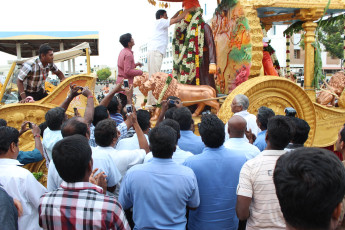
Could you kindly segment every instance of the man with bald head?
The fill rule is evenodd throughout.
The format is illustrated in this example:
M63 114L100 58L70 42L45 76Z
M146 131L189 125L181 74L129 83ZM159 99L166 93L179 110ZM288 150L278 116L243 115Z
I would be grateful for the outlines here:
M245 119L243 117L236 115L235 115L229 119L228 124L228 133L230 138L229 139L225 141L224 146L229 149L231 149L241 154L245 155L246 159L249 160L257 156L260 152L260 150L255 146L247 142L248 141L244 138L244 134L245 132L247 127L247 123Z
M250 114L247 110L249 106L249 101L248 97L242 94L237 94L234 98L231 105L231 110L234 114L242 117L246 120L247 124L246 131L249 131L257 137L257 134L261 131L258 126L256 122L256 117L254 114ZM229 139L228 132L228 124L226 124L225 129L226 136L226 140Z

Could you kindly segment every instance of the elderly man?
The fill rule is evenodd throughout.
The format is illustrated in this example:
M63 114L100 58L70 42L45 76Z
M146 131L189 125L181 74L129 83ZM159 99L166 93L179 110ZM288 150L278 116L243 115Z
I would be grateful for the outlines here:
M49 71L51 71L59 77L60 81L63 81L65 78L64 74L61 72L53 62L54 59L53 50L48 44L42 44L39 49L39 57L34 60L30 60L25 62L19 73L18 77L17 82L19 97L24 101L28 95L34 98L34 100L40 100L48 95L45 90L45 86L44 86L46 78L48 77Z
M256 122L256 116L252 114L250 114L247 110L249 106L249 101L248 97L242 94L237 94L234 98L231 105L231 110L234 114L242 117L246 120L247 124L247 131L249 131L256 136L260 131L260 130ZM229 139L228 130L228 124L226 124L225 129L226 136L226 140Z
M225 140L224 146L229 149L236 151L236 152L245 156L247 160L254 158L259 154L260 154L260 150L255 146L247 142L244 137L247 125L246 121L243 117L236 115L232 117L231 117L228 123L228 132L230 137L231 138L226 141Z

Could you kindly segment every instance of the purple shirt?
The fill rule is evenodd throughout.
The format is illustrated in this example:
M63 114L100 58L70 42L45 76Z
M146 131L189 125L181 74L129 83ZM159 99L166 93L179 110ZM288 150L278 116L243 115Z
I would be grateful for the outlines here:
M133 80L135 76L139 76L143 74L143 71L134 69L136 68L136 66L134 60L133 52L132 50L128 48L124 48L120 53L118 59L118 75L116 83L120 83L123 79L128 79L129 84L131 85L133 84Z

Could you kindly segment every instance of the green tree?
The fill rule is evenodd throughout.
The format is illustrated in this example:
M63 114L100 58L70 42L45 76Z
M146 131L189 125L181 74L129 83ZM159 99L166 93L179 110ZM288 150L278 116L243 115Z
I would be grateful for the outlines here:
M106 67L106 68L101 69L97 71L97 77L101 80L105 80L109 78L111 74L111 72L110 68Z
M326 23L326 25L321 27L321 29L318 35L319 39L319 40L324 46L326 51L333 57L339 58L340 60L344 59L344 41L342 37L342 35L344 32L344 21L340 20L335 20L334 22L330 23Z

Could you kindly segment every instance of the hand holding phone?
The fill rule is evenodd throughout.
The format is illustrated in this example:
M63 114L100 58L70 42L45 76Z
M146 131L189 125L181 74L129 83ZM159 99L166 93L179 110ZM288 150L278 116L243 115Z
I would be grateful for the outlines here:
M133 112L133 110L132 105L127 104L126 107L127 114L129 114Z
M128 79L124 79L124 83L123 81L124 85L124 88L129 88L129 84Z

